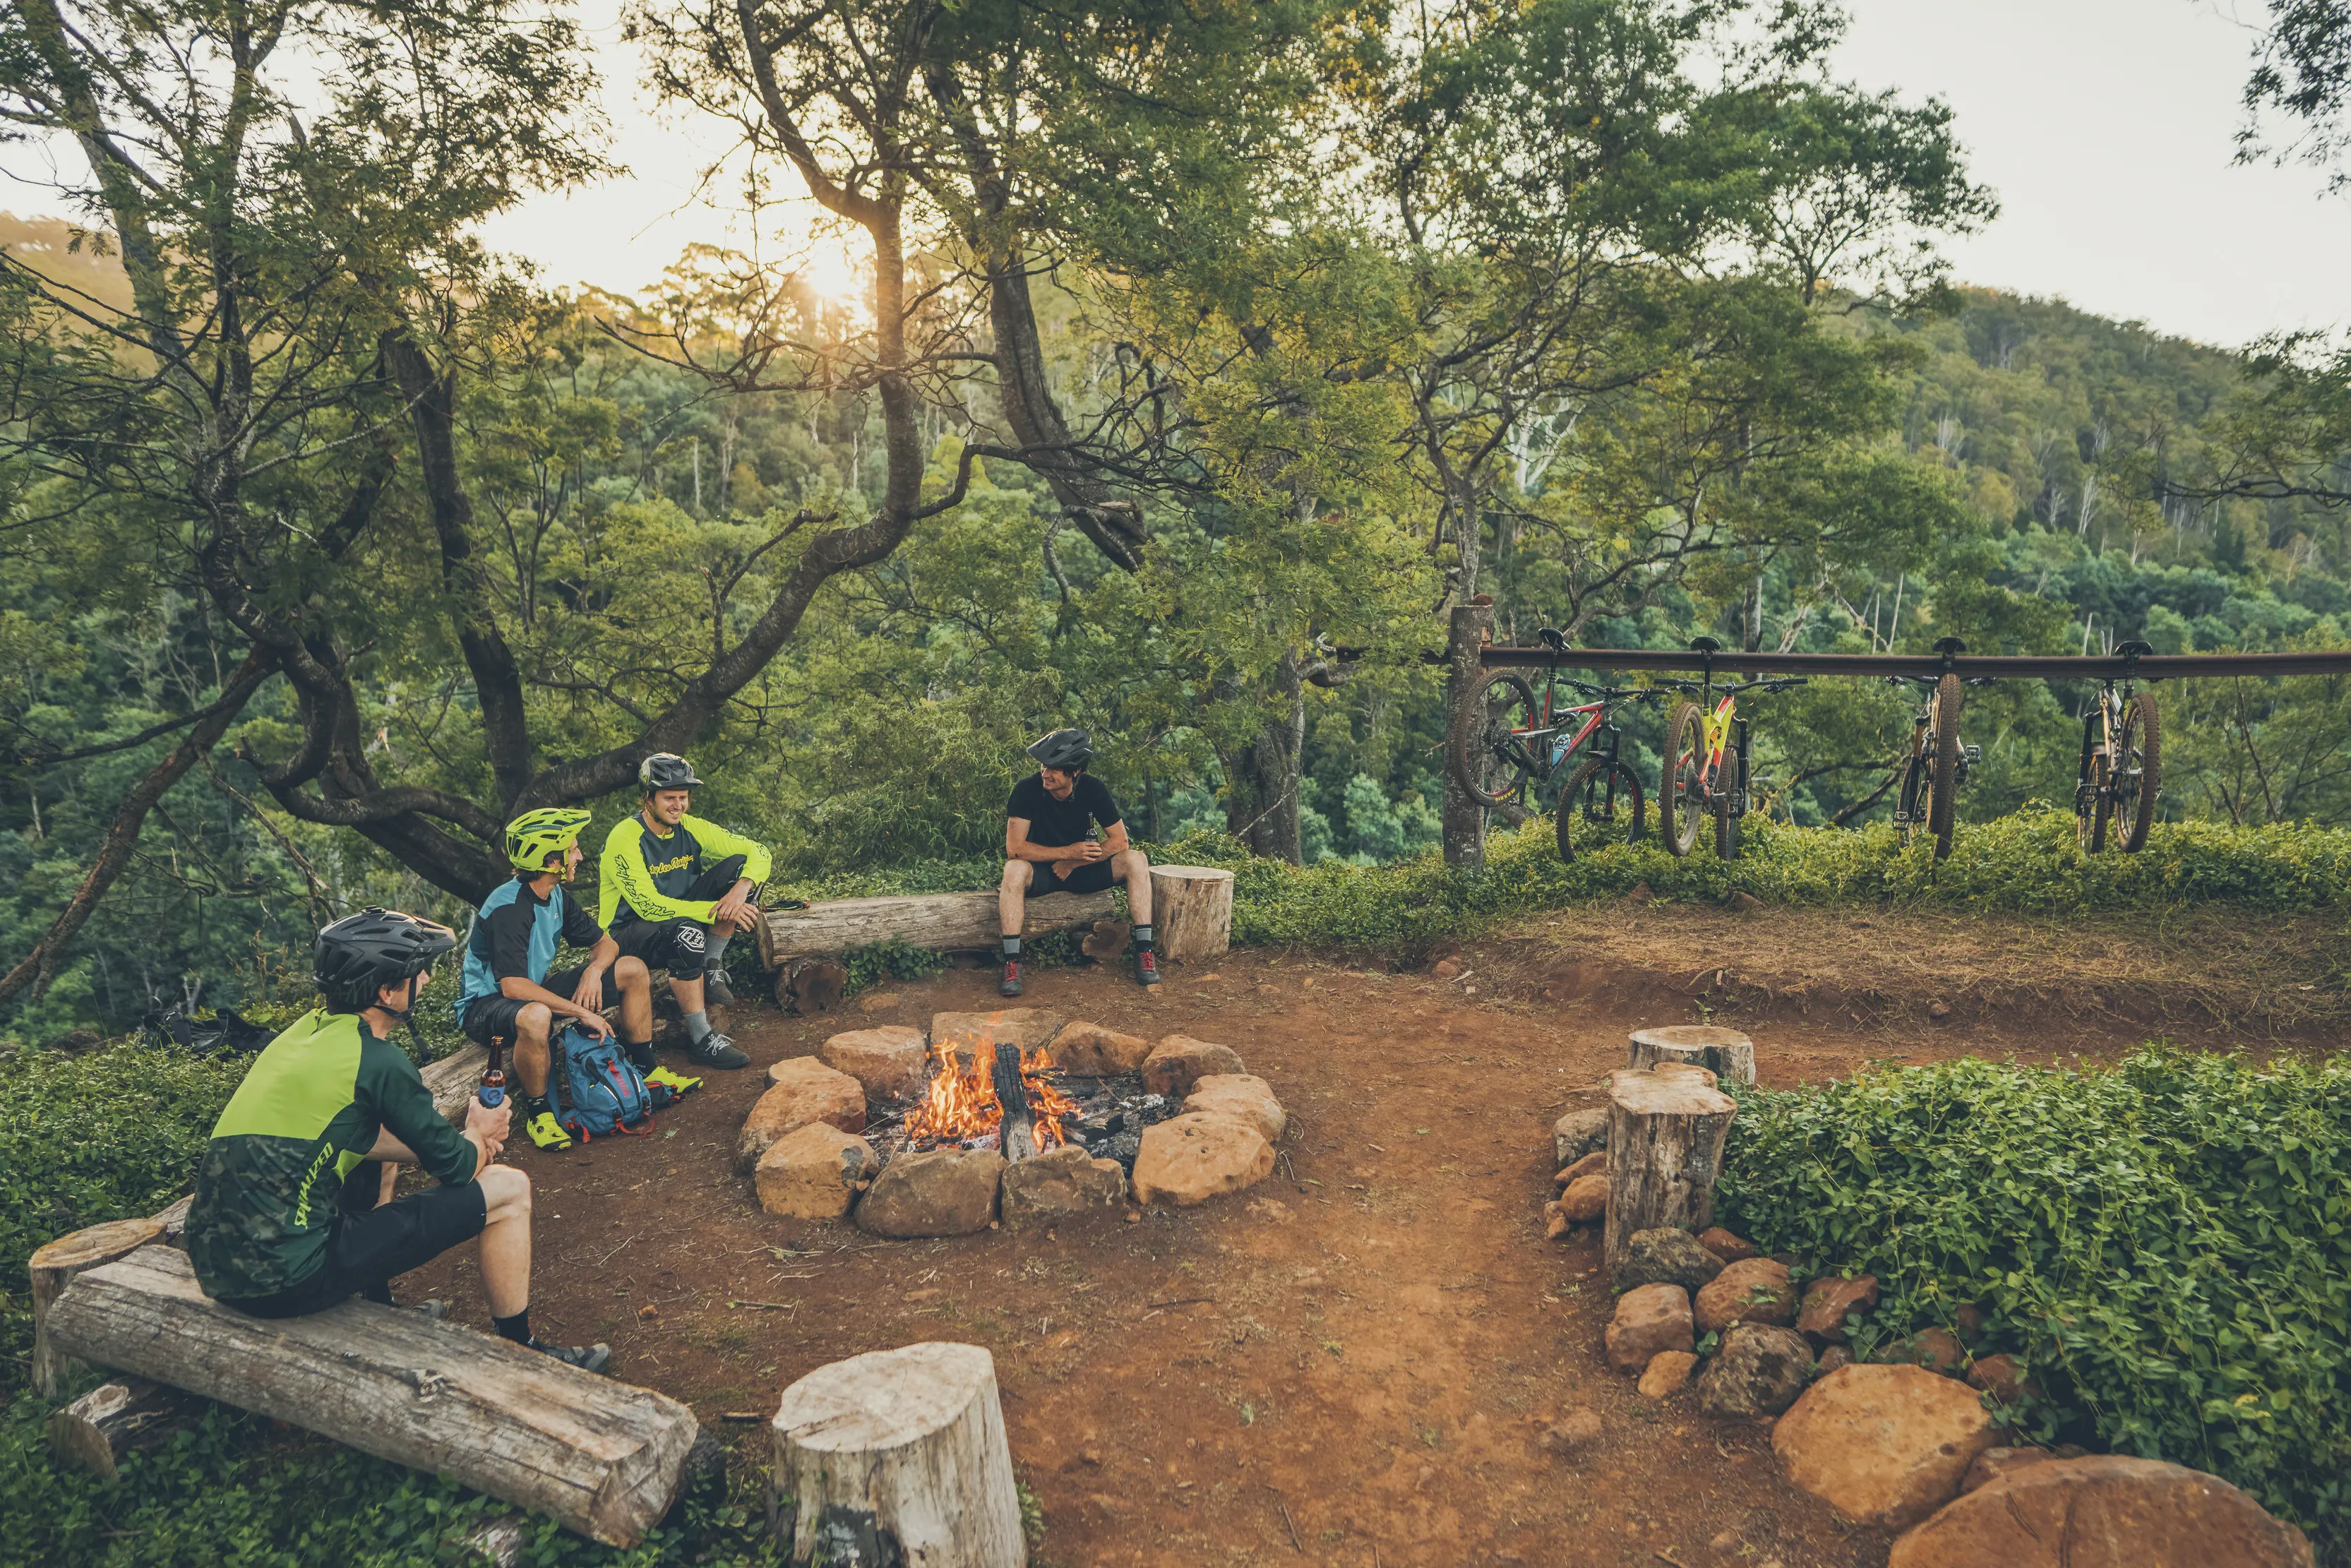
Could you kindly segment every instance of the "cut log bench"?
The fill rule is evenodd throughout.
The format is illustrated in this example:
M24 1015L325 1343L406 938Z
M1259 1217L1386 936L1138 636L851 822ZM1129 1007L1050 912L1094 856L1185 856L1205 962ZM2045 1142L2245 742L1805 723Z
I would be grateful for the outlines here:
M78 1269L41 1313L37 1333L55 1356L74 1358L290 1423L379 1457L450 1478L607 1544L632 1547L670 1509L684 1483L698 1426L690 1409L665 1396L564 1365L543 1354L413 1312L355 1301L305 1317L265 1322L204 1298L183 1253L150 1244L114 1260ZM110 1468L167 1393L125 1378L70 1406L53 1421L52 1437L63 1449Z
M1222 956L1229 950L1235 879L1232 872L1208 867L1178 865L1155 866L1151 870L1154 923L1157 951L1164 961L1190 964Z
M1634 1069L1649 1069L1663 1063L1679 1063L1705 1068L1717 1075L1718 1080L1750 1085L1756 1082L1754 1045L1747 1035L1739 1031L1712 1025L1681 1025L1637 1030L1630 1034L1627 1066Z
M798 958L838 959L850 950L891 942L948 952L975 952L997 949L1001 936L997 892L986 891L831 901L813 904L806 909L765 911L755 929L760 958L771 972ZM1107 891L1092 894L1056 894L1028 900L1024 934L1035 936L1114 916L1113 894Z

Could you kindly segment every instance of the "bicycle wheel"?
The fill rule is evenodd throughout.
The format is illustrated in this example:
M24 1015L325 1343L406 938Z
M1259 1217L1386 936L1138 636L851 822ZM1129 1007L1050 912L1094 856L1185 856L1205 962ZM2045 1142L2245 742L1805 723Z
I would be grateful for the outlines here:
M1645 802L1637 777L1623 761L1610 758L1593 758L1582 766L1561 792L1555 817L1558 852L1562 862L1572 862L1576 855L1573 839L1581 835L1593 849L1614 841L1635 842L1643 836Z
M1939 682L1933 701L1933 719L1930 728L1933 743L1931 753L1920 758L1927 768L1925 828L1934 837L1936 859L1948 858L1951 848L1959 751L1959 725L1964 689L1957 674L1946 674Z
M1739 859L1743 815L1741 809L1748 798L1745 762L1735 743L1726 754L1721 770L1728 782L1719 780L1712 803L1715 828L1714 845L1719 860Z
M2105 763L2097 749L2099 713L2095 707L2084 720L2084 735L2078 767L2075 802L2077 820L2077 843L2094 853L2103 845L2104 831Z
M1541 725L1540 707L1527 681L1505 670L1487 673L1456 713L1447 753L1457 780L1472 800L1488 808L1506 804L1523 792L1529 778L1543 771L1521 737Z
M2145 844L2159 794L2160 745L2159 713L2151 693L2138 693L2126 705L2117 731L2116 765L2110 774L2114 830L2120 851L2136 853Z
M1705 728L1703 713L1697 704L1685 701L1675 706L1667 719L1659 795L1661 826L1667 847L1676 857L1685 857L1693 850L1708 804L1705 773Z
M1896 813L1906 847L1916 840L1924 830L1931 789L1928 771L1921 756L1914 753L1904 765L1902 780L1898 789Z

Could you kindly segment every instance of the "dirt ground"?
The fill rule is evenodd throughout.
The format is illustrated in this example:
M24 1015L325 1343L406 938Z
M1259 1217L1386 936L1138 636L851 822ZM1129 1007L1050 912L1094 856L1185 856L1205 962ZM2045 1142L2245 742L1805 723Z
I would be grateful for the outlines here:
M1291 1113L1275 1176L1242 1197L1054 1231L900 1243L768 1218L729 1165L736 1133L774 1060L810 1053L834 1030L997 1006L993 971L960 969L896 988L894 1006L809 1019L738 1007L732 1031L754 1062L661 1116L653 1135L555 1155L509 1145L537 1183L536 1333L614 1346L613 1374L681 1397L750 1465L768 1461L766 1419L784 1386L821 1363L927 1339L968 1340L993 1352L1016 1465L1046 1520L1040 1565L1332 1563L1364 1568L1485 1564L1879 1565L1887 1539L1851 1529L1774 1478L1766 1425L1716 1422L1683 1396L1658 1407L1604 1364L1597 1233L1544 1242L1553 1120L1622 1063L1630 1028L1708 1018L1750 1030L1765 1084L1825 1080L1879 1058L1917 1062L1959 1054L2107 1060L2153 1034L2222 1049L2326 1046L2344 1001L2329 933L2315 928L2043 927L1938 917L1755 915L1619 904L1558 917L1443 956L1454 973L1393 974L1334 958L1254 950L1171 974L1154 995L1102 968L1033 971L1023 1003L1151 1037L1183 1031L1233 1046ZM402 1300L450 1296L462 1322L486 1322L470 1256L402 1281ZM1599 1413L1604 1432L1590 1452L1562 1461L1539 1448L1542 1427L1578 1406Z

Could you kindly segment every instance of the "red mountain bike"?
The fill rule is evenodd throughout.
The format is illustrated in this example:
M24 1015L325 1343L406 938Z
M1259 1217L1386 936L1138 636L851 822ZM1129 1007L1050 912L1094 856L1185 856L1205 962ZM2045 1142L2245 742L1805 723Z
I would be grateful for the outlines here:
M1481 806L1532 805L1535 794L1554 777L1567 777L1555 806L1555 831L1561 858L1573 861L1579 834L1589 843L1637 841L1645 831L1645 804L1638 779L1618 753L1621 735L1613 719L1625 705L1663 698L1660 688L1601 686L1560 677L1554 665L1547 670L1541 695L1515 670L1494 670L1485 674L1456 713L1447 754L1458 782ZM1560 633L1546 627L1538 639L1556 651L1565 646ZM1557 695L1562 685L1586 701L1562 706Z
M1677 683L1676 690L1697 694L1701 701L1678 703L1668 716L1659 800L1666 845L1677 857L1687 856L1696 844L1702 817L1713 816L1717 853L1726 860L1738 856L1740 822L1748 810L1751 786L1750 727L1736 716L1738 694L1779 692L1807 684L1804 677L1771 678L1718 687L1713 685L1709 672L1702 683ZM1704 637L1693 639L1692 647L1708 655L1719 650L1719 641ZM1701 704L1713 701L1710 712Z

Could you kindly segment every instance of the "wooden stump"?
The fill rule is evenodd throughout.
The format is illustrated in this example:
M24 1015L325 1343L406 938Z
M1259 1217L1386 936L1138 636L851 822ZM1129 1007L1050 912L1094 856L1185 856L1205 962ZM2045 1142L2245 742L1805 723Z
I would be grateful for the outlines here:
M75 1364L51 1343L46 1329L48 1313L69 1282L81 1272L118 1260L162 1236L166 1226L159 1218L111 1221L79 1230L48 1243L33 1253L28 1263L36 1337L31 1360L31 1382L37 1393L46 1400L57 1397L59 1383Z
M1154 923L1158 955L1166 962L1196 962L1226 954L1230 946L1234 873L1217 868L1178 865L1151 867Z
M775 995L778 1009L789 1014L807 1016L831 1012L839 1006L850 978L847 967L825 957L786 958L776 969Z
M1704 1067L1723 1080L1751 1085L1755 1082L1754 1049L1750 1039L1740 1031L1710 1025L1681 1025L1633 1030L1630 1039L1628 1067L1645 1070L1668 1061Z
M1660 1226L1700 1231L1712 1222L1714 1188L1735 1103L1714 1086L1714 1075L1706 1069L1669 1062L1651 1069L1621 1071L1612 1075L1607 1173L1609 1183L1602 1278L1614 1279L1635 1232Z
M120 1458L134 1447L154 1444L190 1421L203 1407L204 1402L177 1389L135 1377L107 1383L52 1414L47 1424L47 1438L57 1456L109 1480L118 1479Z
M780 1533L789 1523L793 1563L925 1564L935 1568L1023 1568L1026 1559L1018 1494L990 1354L974 1344L928 1343L861 1355L819 1368L788 1387L772 1423L777 1455L769 1497L770 1522ZM786 1498L797 1504L794 1520L779 1517Z
M677 1498L699 1427L690 1409L660 1394L567 1366L542 1354L412 1312L353 1300L304 1318L256 1320L203 1296L184 1254L148 1246L112 1264L83 1270L50 1307L46 1326L59 1351L307 1428L381 1458L450 1478L611 1546L633 1547Z

